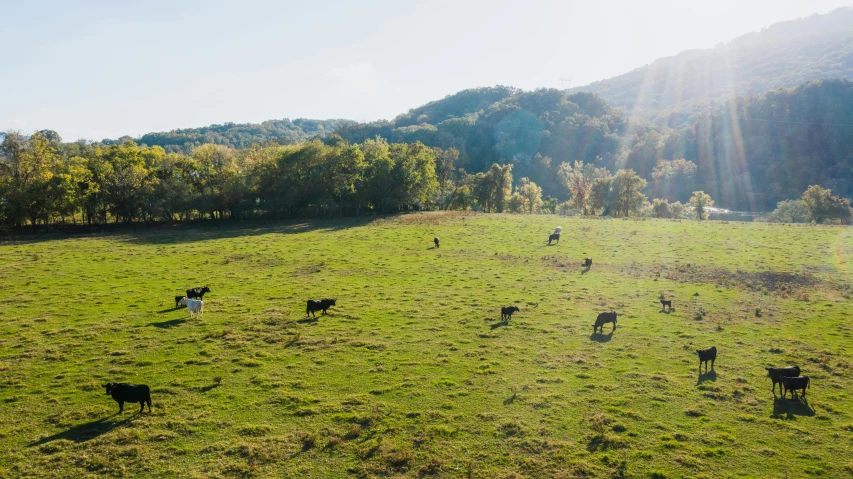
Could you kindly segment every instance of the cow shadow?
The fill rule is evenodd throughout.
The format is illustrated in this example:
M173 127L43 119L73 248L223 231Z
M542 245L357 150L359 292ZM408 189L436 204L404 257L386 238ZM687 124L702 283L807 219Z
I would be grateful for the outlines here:
M661 313L670 314L674 311L672 308L668 308L670 309L661 309L660 311Z
M38 446L56 440L69 440L78 443L85 442L98 437L115 429L130 423L136 414L121 420L115 420L116 415L106 417L93 421L75 426L63 431L28 444L28 447Z
M309 318L304 318L296 321L297 323L302 324L310 324L317 323L319 319L320 318L314 317L307 317Z
M715 382L717 379L717 375L716 371L712 369L713 370L703 373L698 374L696 386L708 381Z
M806 398L801 397L797 397L794 399L789 399L780 396L776 396L774 391L774 405L772 417L777 418L792 419L796 419L796 416L800 416L811 417L815 415L815 411L810 406Z
M163 329L166 329L180 325L188 321L185 319L174 319L158 322L151 322L146 326L151 326Z
M559 244L557 243L549 243L544 246L546 246L550 247L551 246L556 246Z
M163 314L176 311L184 308L182 307L184 306L180 306L178 307L170 308L161 310L156 312L156 314Z
M589 339L594 342L603 343L608 342L612 339L615 329L613 329L607 334L599 332L595 332L590 335Z
M200 387L198 389L199 392L205 393L218 387L222 384L217 382L212 383L212 384Z
M494 330L498 328L508 326L508 321L504 320L503 320L496 323L490 325L490 330Z
M592 268L588 267L582 267L583 269L581 271L581 275L587 274L590 270Z

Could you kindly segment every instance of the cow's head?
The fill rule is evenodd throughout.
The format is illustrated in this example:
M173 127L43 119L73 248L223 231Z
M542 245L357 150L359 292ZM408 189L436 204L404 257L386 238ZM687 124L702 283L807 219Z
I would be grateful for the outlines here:
M328 301L331 306L335 306L336 304L336 299L328 299Z
M183 305L186 306L188 300L189 299L185 296L178 301Z
M207 293L211 292L211 291L208 286L204 286L201 291Z
M104 385L104 386L106 390L106 394L110 396L111 392L115 385L114 383L108 383Z
M511 307L511 308L512 311L517 312L521 310L518 307L514 306Z

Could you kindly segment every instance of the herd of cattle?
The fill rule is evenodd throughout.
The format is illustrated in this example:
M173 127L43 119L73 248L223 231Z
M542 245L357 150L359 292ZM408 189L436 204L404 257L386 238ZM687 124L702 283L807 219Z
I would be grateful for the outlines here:
M808 376L800 376L801 369L797 366L778 367L765 367L772 382L772 391L775 396L777 382L783 399L790 390L792 400L799 389L804 399L811 380ZM145 403L151 412L150 388L146 385L139 385L123 383L109 383L105 385L106 391L119 405L119 414L123 411L124 402L140 404L140 413L144 411ZM203 296L211 291L208 286L186 289L186 295L175 295L176 308L186 305L191 317L201 318L203 311ZM616 328L618 315L613 310L599 313L593 326L593 334L603 334L604 324L612 323L611 335ZM325 315L330 307L336 305L336 299L324 298L325 299L307 301L306 314L315 317L315 311L321 311ZM703 363L707 374L709 361L713 372L717 353L716 346L701 350L696 350L699 360L699 372L701 376ZM501 321L508 322L514 313L521 310L515 305L501 307ZM559 240L562 229L559 225L549 237L548 244ZM662 310L667 308L672 309L672 301L660 299ZM581 265L588 269L592 267L592 259L588 256ZM439 248L439 238L435 237L433 241L435 248Z

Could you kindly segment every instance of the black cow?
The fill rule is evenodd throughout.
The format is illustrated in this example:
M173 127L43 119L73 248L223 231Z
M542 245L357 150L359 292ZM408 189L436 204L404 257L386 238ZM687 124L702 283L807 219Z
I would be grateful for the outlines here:
M320 300L308 300L307 302L306 315L310 315L315 317L314 311L322 310L322 313L325 315L328 308L336 305L336 299L322 299Z
M505 321L506 321L510 320L513 313L521 310L518 307L514 306L510 306L508 307L502 307L501 310L501 319Z
M436 236L434 239L435 248L439 248L439 240Z
M615 330L617 323L617 313L612 311L607 312L603 312L598 315L594 325L594 335L597 329L603 335L603 325L607 323L613 323L613 330Z
M592 259L589 257L587 257L584 262L583 265L584 267L589 268L591 267L592 263Z
M144 409L145 403L148 403L149 413L151 412L151 407L150 388L146 385L138 385L122 383L109 383L105 385L107 395L111 395L114 400L118 402L120 408L119 413L123 412L123 406L124 402L136 403L140 403L140 414Z
M780 377L780 384L785 390L782 394L784 398L790 389L792 400L795 395L795 391L801 389L802 391L802 397L804 398L806 393L806 389L809 388L810 380L809 376L791 377Z
M780 383L780 394L782 390L781 379L783 377L796 377L800 376L800 368L797 366L789 366L787 367L778 368L770 367L765 367L768 373L768 377L770 377L772 381L772 391L775 396L775 388L777 383Z
M660 303L662 304L662 310L668 308L670 311L672 308L672 301L670 300L666 300L660 299Z
M555 233L550 235L549 236L548 244L550 245L552 241L556 241L558 243L560 239L560 235L559 233Z
M711 369L714 370L714 364L717 354L717 348L713 346L709 348L704 350L698 350L696 351L699 357L700 364L699 367L700 374L701 374L702 364L703 362L705 365L705 371L708 372L708 361L712 362L711 363Z
M186 290L186 297L190 299L203 299L204 294L212 291L207 287L209 286L205 286L201 288L194 288Z
M178 308L182 306L181 302L182 301L180 300L187 296L182 295L176 295L175 298L176 308Z

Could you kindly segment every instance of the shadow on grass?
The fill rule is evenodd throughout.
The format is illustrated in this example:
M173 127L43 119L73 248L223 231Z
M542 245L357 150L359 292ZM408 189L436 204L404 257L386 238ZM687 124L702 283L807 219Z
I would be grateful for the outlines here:
M716 371L712 369L712 370L705 373L699 373L696 384L697 386L707 381L712 381L712 382L717 380L717 375Z
M608 334L604 334L600 332L595 332L590 335L589 339L592 341L602 343L609 342L612 338L615 331L614 327Z
M581 274L583 275L589 272L591 268L589 267L583 267L582 271L581 269Z
M33 244L66 239L70 236L87 235L113 235L129 243L165 245L191 243L210 240L257 236L269 234L293 234L319 230L333 232L366 225L380 218L391 218L395 215L386 216L368 216L328 220L320 219L298 220L257 220L218 221L202 220L189 223L137 224L110 224L90 226L79 225L53 226L47 231L43 228L30 228L12 231L4 230L0 232L0 243L10 241L21 244Z
M503 405L507 406L513 403L517 397L517 392L512 392L514 393L503 401Z
M489 329L494 330L498 328L508 326L508 321L501 321L491 325Z
M616 449L622 447L618 440L615 440L606 434L601 433L599 434L593 434L587 442L587 450L590 452L601 451L605 451L609 449Z
M668 309L661 309L660 311L661 313L670 314L675 310L671 308Z
M774 407L772 417L777 418L792 419L796 419L796 416L802 416L811 417L815 415L815 411L810 407L807 400L801 396L794 399L788 399L784 397L777 397L774 391Z
M179 306L179 307L170 308L161 310L156 312L156 314L163 314L176 311L184 308L183 306Z
M314 317L307 317L309 318L304 318L296 321L297 323L302 324L308 324L317 323L319 319L320 318Z
M165 321L157 322L151 322L146 326L151 326L163 329L166 329L180 325L188 321L185 319L173 319Z
M215 383L205 386L198 388L199 392L205 393L220 386L221 384L222 383L215 382Z
M87 423L71 427L70 429L36 441L29 444L28 447L38 446L52 441L64 439L79 443L93 439L97 437L129 423L138 413L124 419L118 420L113 419L116 415L106 417Z

